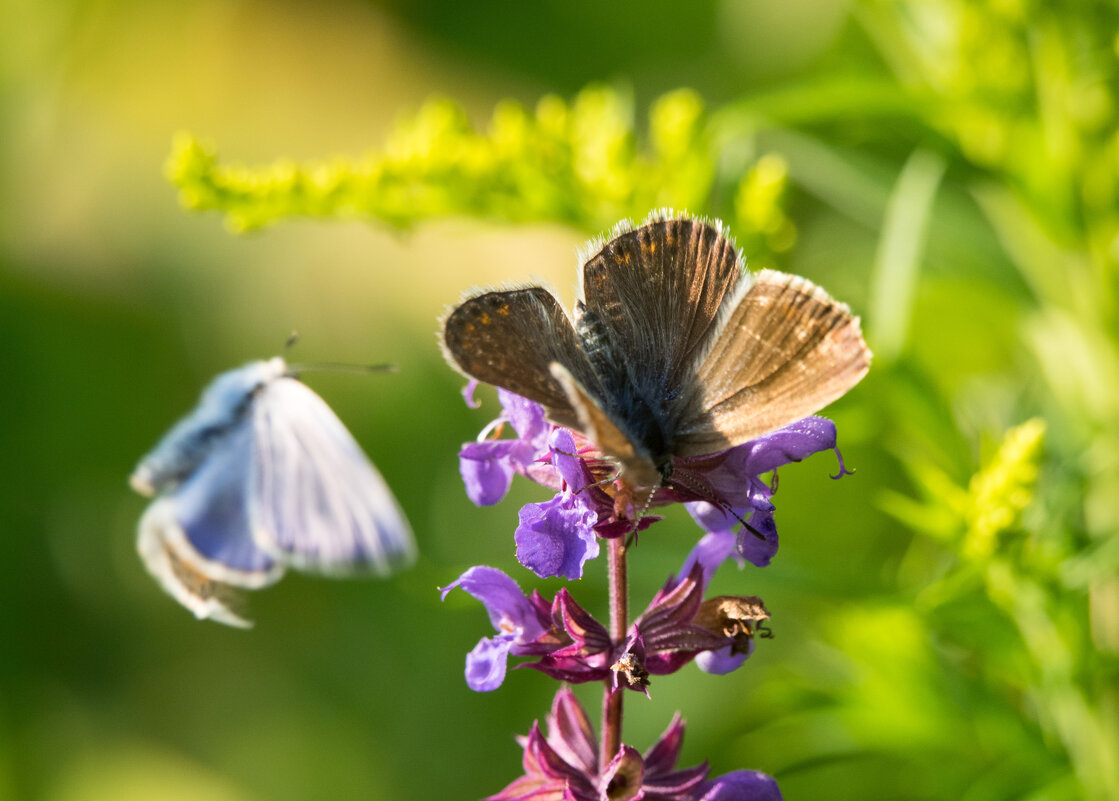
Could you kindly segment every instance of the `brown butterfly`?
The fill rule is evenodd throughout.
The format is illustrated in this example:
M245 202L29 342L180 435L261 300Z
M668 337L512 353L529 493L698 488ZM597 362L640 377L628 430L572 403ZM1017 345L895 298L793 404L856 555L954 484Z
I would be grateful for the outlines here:
M750 274L723 226L662 210L637 227L623 221L608 240L591 242L581 270L582 297L576 303L573 323L551 291L539 286L480 292L466 298L444 319L444 351L451 364L468 376L504 388L541 404L551 422L583 433L620 467L618 478L628 488L667 485L674 458L712 454L743 443L815 413L853 387L868 372L871 355L863 339L857 316L805 278L769 270Z

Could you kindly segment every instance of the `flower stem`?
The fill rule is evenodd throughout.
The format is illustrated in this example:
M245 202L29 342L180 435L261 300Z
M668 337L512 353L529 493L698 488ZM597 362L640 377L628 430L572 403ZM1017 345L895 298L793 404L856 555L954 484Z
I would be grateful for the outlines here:
M628 589L626 559L626 545L623 537L608 539L608 572L610 615L610 636L615 644L624 644L628 623ZM605 681L604 688L600 762L600 769L604 769L620 750L624 689L616 686L612 676Z

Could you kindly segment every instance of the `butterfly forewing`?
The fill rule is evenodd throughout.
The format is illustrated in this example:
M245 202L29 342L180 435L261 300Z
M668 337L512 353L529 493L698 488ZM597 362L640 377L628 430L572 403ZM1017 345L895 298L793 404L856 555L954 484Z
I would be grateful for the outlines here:
M596 321L593 327L579 327L586 348L597 370L604 373L622 372L638 393L651 403L659 396L661 406L684 403L697 360L717 324L720 304L741 278L743 266L732 243L716 226L685 218L657 219L617 235L586 261L582 268L583 302L587 313ZM594 351L605 351L603 359L595 360Z
M761 272L728 317L703 360L697 376L702 390L700 402L683 426L677 441L677 454L683 456L706 454L739 444L817 412L852 388L869 370L870 353L863 340L858 319L852 316L846 306L831 299L823 290L802 278L767 270Z
M322 399L296 379L282 378L267 386L255 399L252 416L255 435L251 485L248 507L256 543L288 564L325 573L342 573L366 569L382 575L414 558L414 545L410 529L386 484L350 434Z
M561 363L587 390L595 392L598 382L576 341L575 333L565 313L552 293L540 286L523 289L487 292L466 300L449 315L444 324L444 344L449 357L458 368L471 377L509 390L543 405L554 422L573 427L578 425L576 415L562 387L549 370L553 362Z

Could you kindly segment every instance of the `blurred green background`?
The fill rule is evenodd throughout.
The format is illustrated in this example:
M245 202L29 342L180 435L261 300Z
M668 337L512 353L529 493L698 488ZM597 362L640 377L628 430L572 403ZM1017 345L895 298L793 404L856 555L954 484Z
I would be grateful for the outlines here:
M0 799L479 799L516 777L521 755L512 738L548 711L554 683L532 671L513 671L495 694L474 695L462 682L463 655L490 629L482 608L460 593L441 605L435 590L472 564L495 564L530 588L532 576L515 564L511 536L519 503L544 497L523 483L497 508L473 509L458 481L456 450L497 412L465 408L435 343L436 318L471 286L542 278L572 298L576 247L624 213L640 216L662 201L726 219L751 263L805 274L860 312L877 358L870 377L831 410L853 476L833 483L827 455L784 470L777 500L782 549L770 569L721 572L713 591L764 596L777 636L731 677L706 676L691 666L628 701L625 740L645 749L680 708L689 722L683 764L709 760L714 773L753 767L776 775L787 799L1119 799L1119 345L1115 288L1119 255L1119 12L1111 2L811 0L596 3L295 2L122 0L4 1L0 53L0 448ZM146 503L126 488L129 470L217 372L279 351L294 328L299 360L394 361L398 375L309 377L379 464L412 520L423 555L414 570L385 582L333 582L294 575L251 598L252 632L196 621L156 588L134 554L135 525ZM387 213L369 197L311 209L284 195L252 224L311 214L232 236L218 214L184 214L163 171L175 133L184 129L275 178L273 163L406 152L396 182L425 184ZM500 203L440 161L457 136L487 137L494 107L511 98L536 122L571 114L575 180L545 187L539 174L501 185ZM639 610L696 539L697 528L678 512L643 538L631 561L632 607ZM454 132L429 153L409 117L435 95L454 100ZM604 610L604 581L595 565L571 591L592 611ZM235 194L188 194L186 202L231 210ZM518 166L471 172L483 184ZM646 186L610 194L643 174ZM593 711L598 688L579 688Z

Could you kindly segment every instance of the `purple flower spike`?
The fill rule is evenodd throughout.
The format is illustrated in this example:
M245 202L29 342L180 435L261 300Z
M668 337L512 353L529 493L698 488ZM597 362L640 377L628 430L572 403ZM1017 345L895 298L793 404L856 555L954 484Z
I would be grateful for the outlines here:
M502 414L482 432L477 442L465 444L460 452L460 469L469 497L478 505L494 505L506 495L514 475L519 473L558 493L548 502L528 504L522 509L516 535L518 559L540 577L581 578L585 562L598 554L597 538L629 537L660 519L648 510L673 503L684 503L701 527L712 534L737 530L737 555L757 566L767 566L777 552L778 540L771 499L776 487L776 473L770 485L759 476L823 450L834 449L841 465L838 477L848 473L836 446L836 429L831 421L814 415L721 453L673 460L671 476L665 485L647 490L640 511L632 508L632 499L617 479L617 465L603 455L585 436L548 423L541 405L499 388ZM509 423L517 435L511 439L488 438L505 423ZM472 386L465 393L470 402Z
M677 801L782 801L773 778L757 772L739 771L707 781L707 764L676 770L685 725L677 714L658 741L644 755L625 744L606 766L599 766L597 741L587 715L570 690L565 688L558 692L546 721L548 733L546 738L537 724L520 741L524 749L522 764L526 773L486 801Z

